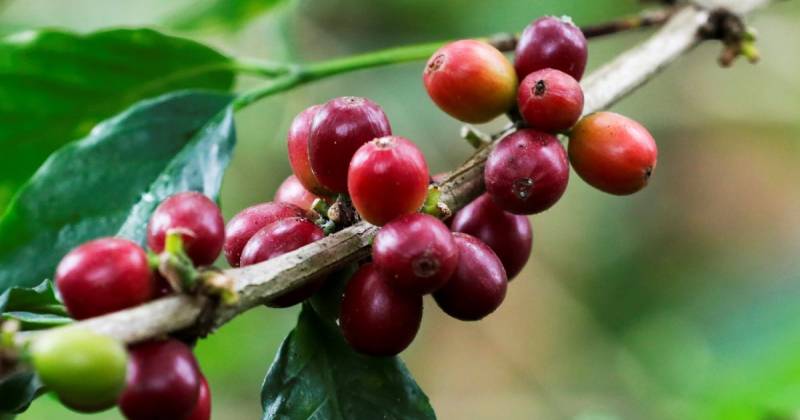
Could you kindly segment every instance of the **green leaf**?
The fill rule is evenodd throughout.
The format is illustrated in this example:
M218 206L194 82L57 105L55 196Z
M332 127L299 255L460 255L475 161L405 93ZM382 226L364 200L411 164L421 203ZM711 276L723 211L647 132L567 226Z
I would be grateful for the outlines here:
M256 17L287 1L285 0L207 0L199 4L195 1L171 17L166 24L173 28L181 30L214 29L234 30L240 28L243 24Z
M73 321L68 317L65 308L58 300L53 283L48 279L33 288L12 287L0 295L0 318L20 320L23 330L47 328L64 325Z
M434 419L435 415L426 396L415 382L398 357L379 358L360 355L350 348L334 325L321 319L309 305L304 305L296 327L284 341L265 379L262 391L262 403L265 420L280 419L399 419Z
M52 152L68 142L86 135L96 123L121 111L134 102L175 90L194 88L230 90L234 77L230 59L208 47L190 40L165 35L149 29L114 29L84 35L54 30L28 31L7 36L0 41L0 151L5 158L0 166L0 211L18 188Z
M10 413L18 413L24 411L29 406L31 401L42 392L43 386L34 372L28 369L23 369L17 371L10 375L0 378L0 416Z
M200 191L212 198L217 198L224 170L228 163L235 141L230 95L208 92L188 91L164 95L155 99L140 102L123 113L97 126L89 136L54 153L20 191L0 221L0 291L13 286L31 286L52 275L60 258L78 244L98 237L119 235L144 244L146 225L150 215L159 202L173 193L190 190Z

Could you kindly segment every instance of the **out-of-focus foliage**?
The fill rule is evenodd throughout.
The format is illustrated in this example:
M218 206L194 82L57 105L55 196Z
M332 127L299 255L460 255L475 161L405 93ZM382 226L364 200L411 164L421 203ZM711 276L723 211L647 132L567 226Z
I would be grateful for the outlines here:
M289 0L207 0L201 2L189 4L166 20L166 25L179 30L200 30L204 29L219 30L236 30L252 19Z
M150 30L117 29L82 35L64 31L50 30L27 31L7 36L0 43L0 146L6 158L0 166L0 213L13 193L53 151L61 146L86 134L96 123L122 110L134 102L167 92L186 88L229 89L233 82L233 74L229 68L227 57L201 44L185 39L172 37Z
M480 323L460 323L447 318L428 299L421 334L403 357L441 419L554 419L789 419L800 411L797 297L800 293L800 194L795 181L800 178L800 81L797 77L800 2L788 0L763 12L750 22L758 28L763 61L754 67L741 62L724 71L714 64L720 46L710 42L675 63L665 73L614 108L650 127L660 147L659 165L650 186L639 194L621 199L591 190L574 175L563 201L547 212L532 218L536 241L530 264L510 286L507 300L499 311ZM308 60L415 42L521 30L526 23L542 14L571 14L578 24L594 23L638 10L640 3L633 0L528 1L425 0L301 0L238 30L235 36L206 36L203 40L223 47L228 54L282 60L285 54ZM340 95L367 95L384 107L396 132L419 143L435 172L453 168L472 150L458 139L459 124L441 113L426 96L421 82L422 62L340 76L260 103L236 115L240 143L223 184L222 205L227 218L246 205L270 199L280 181L289 174L283 141L292 116L307 106ZM255 309L199 343L196 352L212 386L215 418L258 418L261 414L258 392L266 367L296 320L297 310ZM188 2L79 0L67 2L31 0L12 2L0 16L0 28L61 26L84 32L112 25L154 25ZM642 39L645 34L628 34L590 42L590 67L595 67ZM66 411L55 399L45 395L19 418L87 419ZM87 418L118 419L120 414L110 410ZM482 128L491 131L503 121Z

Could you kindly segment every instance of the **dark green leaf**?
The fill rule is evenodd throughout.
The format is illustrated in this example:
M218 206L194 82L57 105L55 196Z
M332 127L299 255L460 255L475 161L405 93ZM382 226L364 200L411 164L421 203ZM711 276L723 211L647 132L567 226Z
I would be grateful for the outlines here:
M22 328L26 330L46 328L62 325L73 322L68 316L64 307L57 298L52 281L46 280L33 288L12 287L0 295L0 318L15 319L22 323Z
M185 30L208 29L225 29L230 30L238 28L253 18L264 13L287 0L207 0L198 4L194 2L184 9L178 11L172 18L168 20L167 25L176 29Z
M199 88L229 90L234 78L229 58L203 45L190 40L165 35L149 29L115 29L83 35L53 30L29 31L7 36L0 41L0 149L4 158L0 170L0 211L16 190L53 151L68 142L87 134L96 123L121 111L134 102L178 89Z
M435 415L426 396L415 382L398 357L378 358L360 355L350 348L334 325L321 319L310 306L304 305L296 327L284 341L266 377L262 390L262 403L264 411L263 419L333 419L337 420L384 419L434 419Z
M50 276L60 258L73 247L88 240L104 236L119 235L143 244L146 224L150 214L159 202L172 193L189 190L200 191L213 198L217 197L224 169L229 161L235 138L229 95L206 92L179 92L140 102L125 112L97 126L89 136L54 153L17 195L0 222L0 291L15 286L31 286Z
M24 369L7 376L0 378L0 415L11 413L17 413L25 410L33 399L39 394L43 387L35 373L30 370Z

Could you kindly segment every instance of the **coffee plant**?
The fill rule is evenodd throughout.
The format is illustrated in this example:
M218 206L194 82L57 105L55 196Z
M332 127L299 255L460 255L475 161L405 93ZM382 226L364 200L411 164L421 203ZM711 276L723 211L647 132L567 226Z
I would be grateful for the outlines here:
M434 419L434 409L397 356L412 343L423 320L423 296L429 293L442 311L460 321L478 321L498 310L532 252L533 234L527 215L554 210L568 187L571 167L583 181L608 194L627 195L642 190L657 173L657 143L645 127L628 116L602 111L702 39L723 39L725 60L740 55L755 59L752 32L741 23L741 15L768 1L750 1L731 10L669 4L657 18L633 17L582 30L566 17L540 17L514 35L414 45L304 65L235 59L196 42L146 29L114 29L84 35L43 29L5 38L0 49L0 67L13 78L2 82L3 96L25 120L7 121L4 135L42 145L38 152L0 166L4 184L18 189L0 221L0 415L20 414L40 394L51 391L68 409L89 413L117 407L127 419L209 419L214 395L191 351L195 342L244 311L262 305L278 308L303 305L296 327L285 340L266 376L261 394L265 419L336 418ZM408 61L420 62L420 86L446 115L469 124L508 118L507 129L489 135L467 125L461 135L479 150L463 166L445 174L432 174L416 140L405 138L377 102L365 97L341 96L299 111L285 136L291 172L270 201L252 204L225 222L218 204L221 179L235 147L234 113L256 102L313 81L342 73ZM653 25L665 25L651 40L584 79L589 50L586 38ZM242 93L231 90L239 73L252 73L270 80ZM94 92L59 103L50 92L80 87ZM74 67L71 81L48 73L54 65ZM50 108L33 110L32 96L50 102ZM14 177L32 170L48 152L49 156L28 180ZM222 254L231 268L214 267ZM146 68L136 65L143 59L157 64ZM718 27L726 19L740 24Z

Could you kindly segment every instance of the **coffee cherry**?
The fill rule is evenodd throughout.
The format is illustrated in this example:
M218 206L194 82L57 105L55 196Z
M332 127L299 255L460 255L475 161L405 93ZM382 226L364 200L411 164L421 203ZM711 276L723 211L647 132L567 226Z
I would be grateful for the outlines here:
M318 197L306 189L303 186L295 175L291 175L286 178L276 191L274 197L275 202L289 203L308 211L311 211L314 202Z
M322 185L333 192L342 193L347 192L348 166L353 155L361 145L376 138L391 135L390 124L382 109L375 103L365 98L355 97L340 97L329 101L320 107L313 120L308 142L308 150L312 171Z
M598 112L585 117L575 126L570 135L569 148L569 159L578 175L589 184L605 192L618 195L627 195L638 191L646 186L656 166L658 153L655 141L647 129L637 122L624 116L610 112Z
M292 251L323 238L325 234L320 227L305 218L294 217L278 220L268 225L253 235L244 248L241 254L240 265L245 266L268 260ZM299 288L278 297L269 302L268 306L280 308L294 305L303 301L311 296L323 285L325 277L321 277Z
M473 236L485 243L494 251L503 264L509 281L515 277L522 270L529 258L532 246L532 231L529 219L525 216L512 214L503 210L495 204L487 194L483 194L458 212L453 218L451 225L452 231L465 233Z
M243 210L231 219L225 228L225 240L223 249L227 260L231 266L238 267L242 251L246 244L255 233L266 226L278 220L293 217L305 217L309 214L304 210L292 204L268 202L249 207Z
M219 255L224 241L224 220L218 206L206 196L197 192L183 192L171 196L162 202L156 209L151 217L147 229L147 240L148 246L152 251L159 253L163 251L167 232L173 229L181 231L185 252L196 265L208 265L214 262Z
M486 189L494 202L503 209L515 214L534 214L546 210L558 201L565 191L568 182L569 168L566 151L555 136L530 129L524 129L513 133L502 139L488 157L484 173Z
M405 349L413 340L420 326L422 317L422 299L420 295L401 292L389 286L384 275L379 272L373 264L365 264L351 279L346 288L341 306L340 326L345 338L354 349L362 353L375 356L393 356Z
M489 121L509 110L513 105L518 81L513 67L507 58L497 49L485 42L474 40L460 40L446 45L435 52L429 60L423 74L424 85L431 99L444 111L456 119L471 123L481 123Z
M416 213L398 218L381 228L373 242L372 255L375 266L393 287L410 293L423 294L430 293L442 287L454 272L458 259L458 252L449 229L437 218L424 214Z
M557 69L570 75L576 80L580 80L584 72L588 56L587 43L582 31L568 19L553 17L543 17L536 20L526 27L522 34L516 47L514 64L518 77L522 79L532 72L547 68Z
M200 385L197 402L191 414L185 420L210 420L211 414L211 398L209 386L206 378L201 375L200 378Z
M66 406L74 410L87 413L101 411L113 406L124 386L126 375L127 354L123 345L109 337L97 334L88 330L71 328L54 330L45 334L35 340L31 348L32 363L43 384L57 395L60 401Z
M201 374L191 350L183 343L174 339L148 341L131 347L126 387L119 400L119 407L128 420L157 420L182 419L191 414L197 403L201 384Z
M502 263L491 249L481 241L469 235L461 233L452 233L459 252L459 260L456 270L444 287L436 291L433 295L437 303L443 311L455 318L466 321L480 320L496 310L505 298L507 286L507 278Z
M56 287L60 293L67 310L72 317L79 320L101 315L141 304L151 299L155 293L155 287L150 270L147 256L140 246L130 241L119 238L100 238L86 243L72 250L62 259L57 268L55 278Z
M309 154L308 139L313 119L321 105L313 105L300 113L295 117L290 127L287 138L288 158L293 171L299 182L309 191L317 195L328 195L332 192L324 188L312 171L309 159Z
M579 119L583 110L584 98L580 84L573 78L567 74L555 69L543 69L531 73L522 81L518 93L518 105L521 115L531 128L543 131L552 132L564 130L573 126Z
M427 164L421 151L410 141L397 135L377 139L365 144L356 152L351 161L348 176L348 189L354 206L364 220L376 225L382 225L402 215L416 212L422 205L427 194L429 179Z

